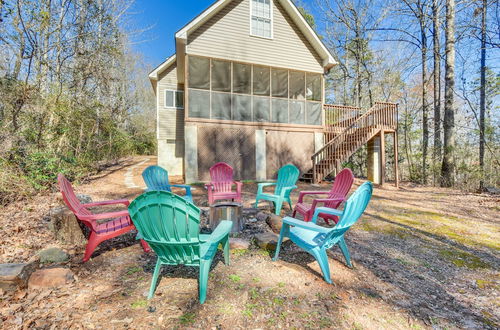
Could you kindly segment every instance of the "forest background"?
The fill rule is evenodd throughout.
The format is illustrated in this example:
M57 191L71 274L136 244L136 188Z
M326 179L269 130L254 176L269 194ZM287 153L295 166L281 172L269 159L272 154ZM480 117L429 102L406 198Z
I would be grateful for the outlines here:
M499 103L500 79L500 45L499 2L490 0L369 0L314 0L296 2L308 22L318 33L340 63L327 76L327 103L358 106L367 109L378 100L399 103L399 159L401 179L415 183L459 188L468 191L489 190L500 185L500 126ZM0 0L0 205L53 188L57 173L62 172L72 180L81 180L126 156L156 153L155 97L148 79L148 72L159 63L150 63L132 45L152 27L146 26L132 30L134 15L142 15L130 9L134 2L129 0ZM366 148L361 148L345 165L353 168L357 176L366 176ZM388 158L387 171L392 177L392 140L386 142Z

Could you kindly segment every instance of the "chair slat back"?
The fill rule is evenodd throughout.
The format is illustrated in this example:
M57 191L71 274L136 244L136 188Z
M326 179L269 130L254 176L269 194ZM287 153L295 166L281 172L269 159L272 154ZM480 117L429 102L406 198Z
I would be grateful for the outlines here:
M295 185L299 177L300 172L299 169L292 164L287 164L279 169L275 191L275 195L277 195L281 194L282 189L288 187Z
M233 181L233 168L229 165L223 162L219 162L214 165L210 168L210 172L211 182L213 184L215 192L231 192L232 188Z
M149 190L158 190L171 191L169 184L168 172L163 168L159 166L153 165L148 167L142 172L142 176L146 185Z
M334 181L332 188L328 194L328 198L345 198L349 192L352 186L354 180L354 176L351 170L347 168L345 168L339 172ZM329 202L325 203L324 207L337 208L341 204L340 200L339 202Z
M164 263L171 264L189 264L187 265L199 264L200 254L199 229L200 213L200 209L183 198L167 191L149 191L137 197L129 206L129 212L132 220L138 231L142 237L150 246Z
M79 214L80 215L88 215L92 214L88 209L83 206L77 197L72 187L71 183L67 180L63 174L59 173L58 176L58 181L59 189L68 208L74 213L77 218Z

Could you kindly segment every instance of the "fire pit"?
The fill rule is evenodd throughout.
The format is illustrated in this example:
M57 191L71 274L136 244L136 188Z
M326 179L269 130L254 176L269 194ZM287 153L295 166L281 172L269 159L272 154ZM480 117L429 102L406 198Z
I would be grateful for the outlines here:
M213 231L222 220L228 220L234 222L231 231L233 233L240 232L243 228L242 205L241 203L233 202L220 202L222 203L217 203L210 206L209 226Z

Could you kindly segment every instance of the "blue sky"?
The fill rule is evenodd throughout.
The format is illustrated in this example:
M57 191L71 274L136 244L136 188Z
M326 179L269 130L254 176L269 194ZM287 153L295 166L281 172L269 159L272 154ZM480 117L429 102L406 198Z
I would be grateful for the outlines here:
M132 37L133 48L144 56L144 60L153 67L158 65L175 52L174 34L177 31L214 2L216 0L183 0L179 1L173 0L136 0L133 6L130 10L131 15L130 19L131 25L127 28L138 31L149 28L136 37Z

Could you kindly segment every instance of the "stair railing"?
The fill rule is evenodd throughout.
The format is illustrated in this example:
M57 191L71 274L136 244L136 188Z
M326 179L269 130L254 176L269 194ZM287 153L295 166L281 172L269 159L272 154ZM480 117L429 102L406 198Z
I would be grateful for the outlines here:
M337 134L334 138L329 141L311 157L313 165L313 182L317 182L332 171L340 166L340 162L345 155L349 155L356 151L362 144L366 143L366 136L374 134L373 130L388 129L397 129L397 104L384 102L376 102L373 107L357 118L347 127Z

